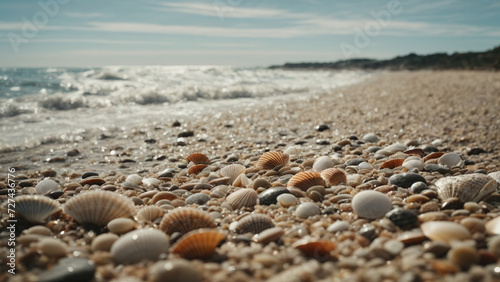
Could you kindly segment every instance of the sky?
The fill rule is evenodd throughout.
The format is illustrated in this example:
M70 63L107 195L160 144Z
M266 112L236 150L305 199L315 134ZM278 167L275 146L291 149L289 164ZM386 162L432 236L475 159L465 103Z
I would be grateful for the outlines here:
M114 0L18 0L0 2L0 67L95 67L107 65L229 65L241 67L266 66L288 62L327 62L355 58L375 58L382 59L410 53L425 54L440 52L448 53L474 51L484 51L500 45L500 1L445 0L441 1L407 0L376 1L372 0L351 1L347 0L326 1L314 0L198 0L194 1Z

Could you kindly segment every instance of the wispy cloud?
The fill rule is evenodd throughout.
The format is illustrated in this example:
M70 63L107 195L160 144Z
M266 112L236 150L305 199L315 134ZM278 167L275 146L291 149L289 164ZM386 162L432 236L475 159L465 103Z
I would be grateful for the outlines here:
M119 40L97 39L80 39L82 38L74 39L69 39L49 38L44 39L34 39L30 42L51 43L81 43L102 44L125 45L155 45L170 46L173 44L169 42L152 41L136 40L138 41L128 40ZM0 42L7 42L10 41L6 38L0 38Z
M96 18L105 17L106 15L102 13L82 13L72 12L69 12L65 13L65 16L72 18Z

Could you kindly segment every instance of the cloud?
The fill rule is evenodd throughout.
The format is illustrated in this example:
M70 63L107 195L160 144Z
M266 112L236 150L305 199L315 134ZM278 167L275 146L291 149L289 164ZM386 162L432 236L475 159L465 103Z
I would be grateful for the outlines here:
M65 13L65 16L72 18L94 18L105 17L106 15L102 13L80 13L72 12L69 12Z

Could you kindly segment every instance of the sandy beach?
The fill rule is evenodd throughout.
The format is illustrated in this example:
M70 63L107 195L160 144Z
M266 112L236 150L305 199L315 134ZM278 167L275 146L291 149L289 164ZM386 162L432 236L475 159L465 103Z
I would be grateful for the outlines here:
M210 112L201 112L189 119L156 120L137 127L72 133L65 143L48 142L33 148L3 152L0 158L0 196L6 207L8 183L16 183L16 196L39 193L35 187L46 176L58 183L58 187L47 192L64 211L55 211L40 223L29 223L25 216L20 216L16 224L16 275L8 277L10 281L35 281L37 276L54 281L65 281L72 273L53 273L64 258L84 258L92 261L91 266L80 266L82 260L74 260L80 275L93 277L90 281L165 281L184 276L186 281L493 281L500 278L500 222L491 221L500 214L500 199L496 182L487 182L483 176L500 182L500 73L475 71L375 72L364 82L339 88L321 95L265 98L250 103L243 99L240 104ZM161 227L161 216L148 221L137 217L137 212L147 206L157 206L166 214L189 207L205 211L212 219L216 230L224 236L208 256L202 259L189 257L173 245L186 238L179 229L170 234ZM110 233L109 225L85 227L66 211L65 204L88 190L105 190L125 196L134 203L134 214L116 216L128 218L109 246L95 247L93 241L100 236ZM150 227L167 233L171 248L159 258L120 264L120 252L110 247L127 233ZM462 193L445 199L436 181L460 175L475 175L480 179L463 189L484 191L484 197L461 198ZM347 178L339 183L319 182L308 186L288 183L294 176L306 171L320 171L332 167L339 169ZM373 189L390 201L389 210L372 218L359 210L379 202L353 203L355 195ZM238 223L250 214L263 214L272 221L272 228L238 231ZM2 214L1 252L3 280L6 280L9 230L8 213L6 209ZM423 223L451 222L456 230L444 240L433 230ZM263 166L260 157L267 152L283 152L290 156L275 165ZM210 158L206 166L190 170L196 164L185 157L199 152ZM244 188L255 192L247 197L274 202L270 204L234 199ZM275 193L294 197L282 197L283 203L263 192L287 186L288 191ZM242 171L227 173L221 169L236 164L243 166ZM329 161L320 168L313 166L317 158L326 156ZM384 163L395 158L407 161L393 166ZM420 177L408 176L402 180L392 177L407 172ZM303 203L313 203L319 210L307 210ZM152 199L161 192L169 192L170 197ZM161 266L172 261L174 272ZM57 238L57 242L46 242L47 237ZM303 245L312 242L320 244L313 247ZM58 254L47 251L62 248ZM450 160L440 158L447 152Z

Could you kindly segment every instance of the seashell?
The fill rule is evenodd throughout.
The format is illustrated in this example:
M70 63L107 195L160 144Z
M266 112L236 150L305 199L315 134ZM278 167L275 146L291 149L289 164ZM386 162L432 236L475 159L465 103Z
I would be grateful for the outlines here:
M311 240L311 238L305 238L295 242L291 247L301 250L305 255L309 257L314 258L320 261L326 261L331 257L330 253L335 249L337 245L333 242L329 240Z
M231 205L233 209L239 209L243 207L252 207L256 205L257 203L258 195L255 190L254 190L250 188L244 188L246 189L241 189L236 191L232 193L226 197L226 202L230 204Z
M39 182L35 187L36 192L41 195L45 195L50 192L59 190L58 189L58 183L53 180L46 178L45 179Z
M404 153L408 155L415 156L420 156L418 157L423 158L425 154L424 150L420 148L413 148L415 149L410 149L403 152Z
M317 172L307 171L305 172L301 172L296 174L291 178L290 179L287 184L287 188L291 189L289 188L295 187L300 189L305 192L308 189L313 186L320 185L325 186L326 184L324 179L322 178L321 173Z
M275 226L270 217L266 215L262 214L253 214L246 216L239 221L235 231L240 234L245 233L250 233L257 234L267 229L272 228Z
M178 208L167 214L163 218L159 226L162 231L170 235L175 232L179 232L183 234L190 232L190 231L202 228L215 228L216 226L214 221L207 212L194 208Z
M166 234L156 229L150 228L138 229L127 233L116 240L111 247L110 252L113 256L115 261L119 264L130 264L137 263L143 260L157 260L160 255L168 252L169 246L169 239Z
M305 202L301 204L300 204L295 211L295 215L300 218L306 219L309 217L320 214L322 212L321 211L318 205L312 202Z
M193 174L197 174L209 166L205 164L198 164L190 167L187 172L188 172L189 175Z
M195 165L200 164L208 164L210 163L210 159L205 155L201 153L194 153L186 157L186 161L194 163Z
M136 174L132 174L128 176L127 176L125 180L125 182L129 182L139 185L142 183L143 178L140 176Z
M224 177L229 177L229 183L232 184L236 178L246 170L246 167L240 164L232 164L222 168L220 171L220 175Z
M136 222L131 219L127 218L115 218L108 223L107 226L110 232L117 234L122 234L126 233L130 231L135 228L135 223Z
M34 223L39 223L43 222L46 218L60 210L60 203L50 198L44 196L34 195L22 195L14 198L15 200L15 212L28 221Z
M492 172L487 175L492 178L493 178L496 182L500 184L500 171L496 171L498 172Z
M263 170L269 170L274 168L277 166L286 166L288 163L289 159L289 155L281 153L282 152L265 152L259 159L256 164L256 168Z
M163 200L170 200L168 201L174 200L179 198L177 195L171 192L166 191L162 191L155 194L151 200L150 204L156 204L158 201Z
M279 239L283 236L285 232L284 232L283 228L279 227L274 227L265 230L254 236L253 239L254 241L262 244L266 244L275 241Z
M284 207L287 208L296 204L298 200L297 199L294 195L287 193L285 194L280 194L276 199L279 204Z
M192 265L189 261L182 259L171 259L159 261L149 268L149 276L151 281L155 282L172 281L195 282L199 282L203 281L203 276L197 268Z
M462 240L471 239L472 237L468 229L458 223L453 222L441 221L429 221L421 224L420 228L425 236L434 241L441 241L449 244L452 240Z
M317 171L322 171L326 169L334 167L335 164L332 159L327 156L319 156L314 162L312 168L312 170Z
M429 161L427 160L439 158L443 155L445 154L442 152L434 152L424 157L424 162Z
M455 153L445 153L447 154L443 154L438 160L438 164L441 165L445 166L449 168L460 165L460 164L462 160L460 156L461 155L459 155Z
M189 259L206 259L210 257L214 254L216 249L220 242L226 238L226 234L222 233L222 232L215 229L202 229L198 230L195 230L188 233L179 239L176 244L172 247L171 252L178 254L184 258Z
M237 177L233 183L233 186L238 187L248 187L253 186L253 181L247 177L244 173L242 173Z
M142 208L137 212L136 217L137 219L146 222L153 222L158 218L162 217L163 216L165 212L162 208L155 206L146 206Z
M301 151L301 147L299 146L291 146L287 148L282 152L285 154L287 154L291 156L298 155Z
M358 216L369 219L375 219L383 216L392 209L392 205L390 199L386 194L379 192L371 190L366 190L358 193L354 196L352 200L351 205L354 211Z
M409 170L415 169L415 168L421 171L422 170L424 169L424 164L423 160L419 159L414 159L408 158L403 162L402 166Z
M500 235L500 217L497 217L493 219L488 221L485 225L486 231L487 234L494 235Z
M66 202L66 203L63 207L64 212L80 223L92 223L102 227L115 218L132 216L135 212L134 206L134 202L128 198L118 194L108 191L92 190L94 191L85 192L75 196Z
M379 169L390 168L388 169L393 169L397 167L402 166L405 160L406 159L391 159L393 160L384 161L386 162L382 163Z
M370 163L366 162L362 162L358 164L358 169L361 170L369 170L373 169L372 165Z
M384 150L389 152L393 154L397 152L401 152L407 150L407 146L403 144L399 143L395 143L395 144L390 145L385 148L384 149Z
M151 178L151 177L149 178L144 178L142 179L142 183L147 186L157 186L161 184L161 180L160 180L156 178Z
M321 174L322 178L326 180L331 186L335 186L347 182L347 178L345 172L339 169L335 168L330 168L322 171Z
M480 201L497 190L498 183L490 177L486 175L477 173L469 174L456 176L444 177L436 181L437 191L440 198L444 201L450 198L458 198L462 203L469 202L478 202Z

